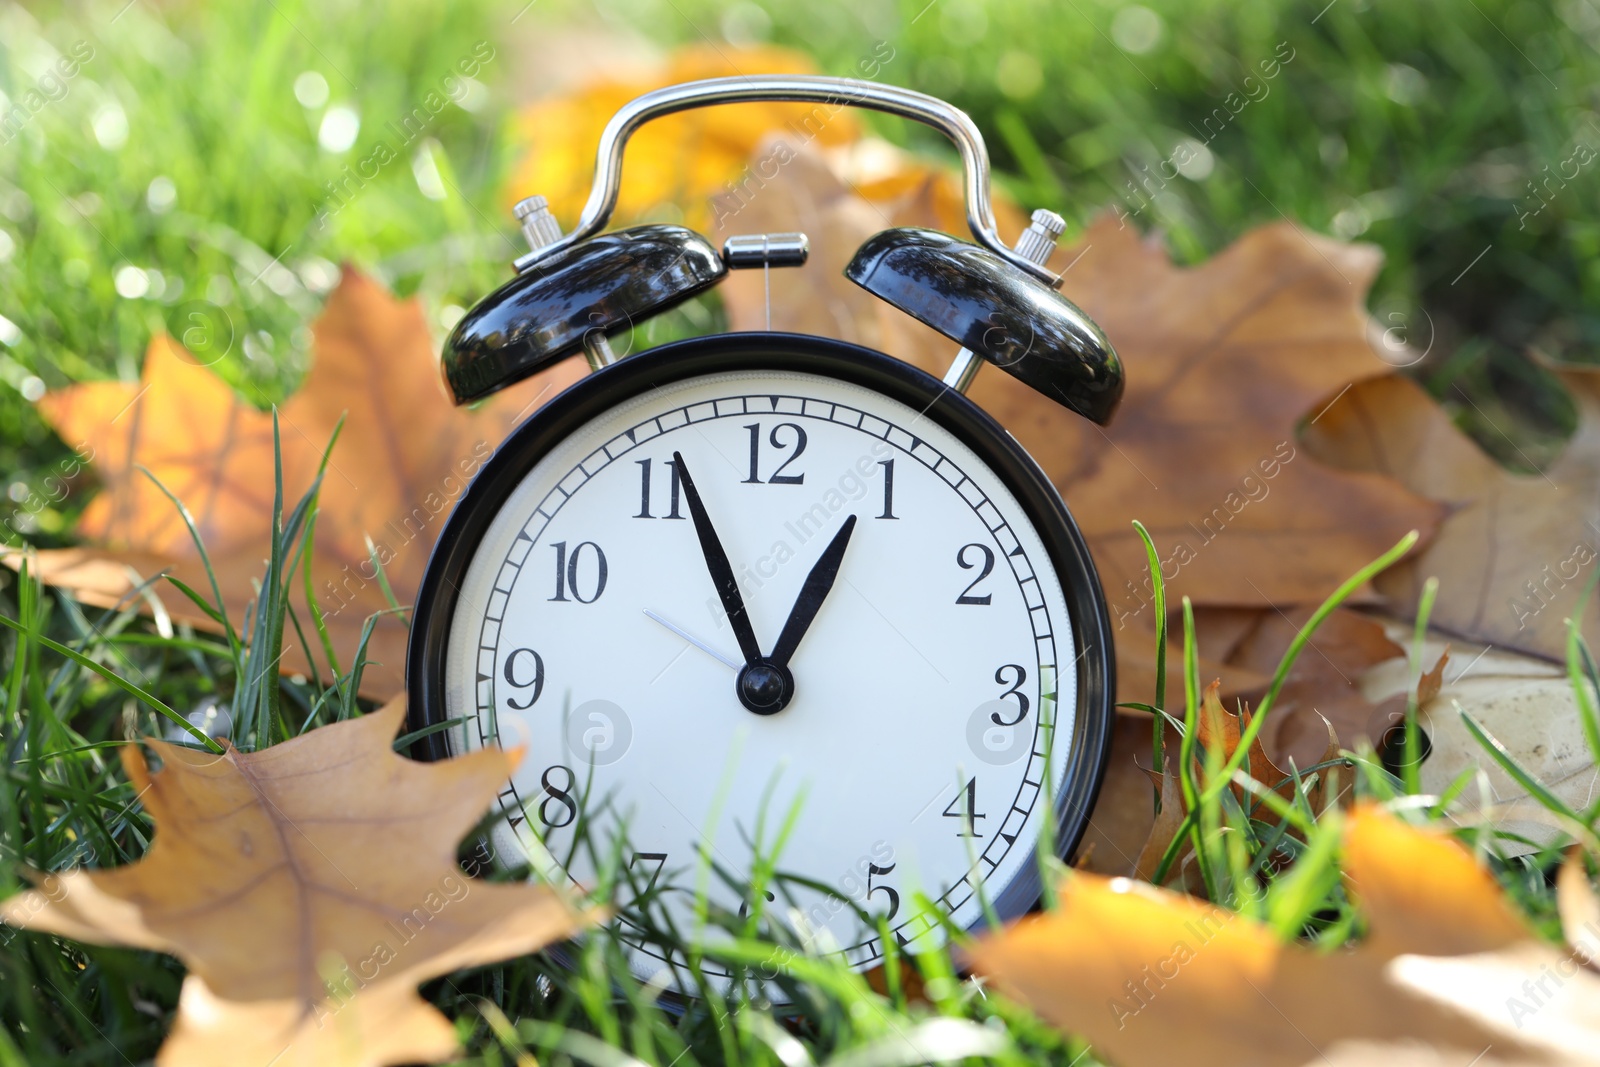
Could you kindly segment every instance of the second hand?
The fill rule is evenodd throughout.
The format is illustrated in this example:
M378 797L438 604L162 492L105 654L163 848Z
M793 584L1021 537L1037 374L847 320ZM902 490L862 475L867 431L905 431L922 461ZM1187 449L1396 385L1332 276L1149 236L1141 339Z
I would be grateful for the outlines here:
M708 644L650 609L644 609L644 615L661 625L690 644L721 662L733 670L738 671L743 665L713 648Z

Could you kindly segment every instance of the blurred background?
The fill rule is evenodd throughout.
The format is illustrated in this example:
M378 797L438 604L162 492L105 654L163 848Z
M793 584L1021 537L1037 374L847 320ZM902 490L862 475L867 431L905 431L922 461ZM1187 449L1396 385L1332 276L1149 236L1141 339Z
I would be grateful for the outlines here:
M978 121L994 155L999 182L1024 207L1062 211L1076 232L1099 212L1160 235L1181 262L1200 262L1249 228L1285 217L1342 239L1374 242L1386 256L1369 301L1377 329L1409 347L1409 369L1489 452L1515 470L1542 466L1572 431L1572 407L1538 359L1593 360L1600 340L1600 7L1588 0L423 0L380 7L347 0L0 4L0 516L40 545L69 540L70 523L89 493L19 510L41 472L58 468L71 443L58 440L33 410L43 393L78 380L135 378L152 334L169 331L256 404L278 402L296 387L308 361L309 324L346 260L420 299L441 338L469 303L506 278L521 244L508 207L558 168L586 189L591 139L572 150L562 124L600 121L636 88L587 105L605 106L597 121L547 103L600 80L647 88L673 57L714 74L750 62L900 84L952 100ZM744 156L711 140L701 165L674 164L630 179L624 205L630 218L666 219L743 169ZM873 135L932 157L955 161L937 133L880 116L861 118ZM675 312L653 338L715 329L722 317L714 292ZM578 200L552 197L569 225Z

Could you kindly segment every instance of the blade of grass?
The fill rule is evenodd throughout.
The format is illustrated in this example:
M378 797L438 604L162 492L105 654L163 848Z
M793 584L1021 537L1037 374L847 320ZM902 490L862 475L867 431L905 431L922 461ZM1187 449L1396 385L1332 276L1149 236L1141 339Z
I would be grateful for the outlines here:
M1133 525L1145 547L1148 569L1152 580L1154 621L1156 626L1154 707L1162 712L1155 716L1152 726L1152 767L1159 771L1165 767L1164 728L1162 717L1165 713L1167 629L1167 617L1164 582L1157 550L1149 533L1140 521L1134 520ZM1153 789L1155 810L1160 812L1160 789Z
M1281 659L1272 681L1255 714L1242 733L1236 750L1215 780L1207 785L1206 792L1227 788L1234 774L1246 760L1289 673L1313 633L1327 617L1362 586L1402 557L1416 544L1420 536L1417 531L1411 531L1389 550L1351 576L1322 603L1295 637ZM1163 884L1184 838L1194 825L1196 814L1191 808L1164 854L1152 879L1153 884Z
M1485 730L1468 712L1461 708L1459 701L1452 701L1468 730L1497 764L1543 806L1553 813L1576 822L1583 822L1582 817L1546 787L1520 764L1505 746Z
M40 634L31 632L24 624L0 614L0 624L20 633L28 634L31 640L93 672L169 719L215 753L222 753L224 749L204 732L190 723L184 716L138 685L121 677L115 672L73 649Z
M1438 578L1431 576L1425 581L1419 602L1415 624L1410 678L1407 693L1404 724L1402 776L1407 794L1415 795L1421 792L1420 773L1421 756L1418 719L1419 707L1416 693L1425 668L1422 661L1428 621L1439 589Z
M1186 809L1192 814L1197 813L1201 804L1199 784L1196 779L1194 751L1198 736L1200 701L1197 652L1192 604L1187 596L1182 601L1184 633L1184 678L1185 698L1184 727L1180 745L1178 775ZM1209 899L1215 900L1216 887L1199 819L1190 819L1187 830Z
M223 626L236 660L242 649L240 639L233 629L225 614L224 601L212 562L190 512L178 497L169 490L153 472L141 465L137 468L175 507L189 532L206 573L215 598L215 605L207 614L220 622ZM184 586L180 585L198 605L205 606L203 599ZM236 662L236 668L242 665Z

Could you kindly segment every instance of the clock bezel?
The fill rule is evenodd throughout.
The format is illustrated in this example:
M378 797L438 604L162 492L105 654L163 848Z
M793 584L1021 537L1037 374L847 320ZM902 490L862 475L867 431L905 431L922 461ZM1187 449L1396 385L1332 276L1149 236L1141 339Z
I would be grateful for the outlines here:
M843 341L801 334L754 331L691 338L654 348L611 365L570 386L515 429L484 464L450 514L431 553L413 610L406 660L409 732L445 722L445 663L457 593L489 527L519 482L545 455L595 417L650 390L692 378L733 371L801 372L831 378L866 388L925 413L974 452L1013 493L1043 543L1066 599L1079 682L1072 751L1052 806L1057 829L1054 855L1068 861L1084 835L1104 776L1114 723L1114 658L1108 607L1086 542L1065 503L1032 458L1001 425L967 397L918 368L880 352ZM1028 863L990 900L1001 919L1012 920L1033 909L1042 891L1038 863ZM437 730L412 744L411 755L426 760L449 758L448 731Z

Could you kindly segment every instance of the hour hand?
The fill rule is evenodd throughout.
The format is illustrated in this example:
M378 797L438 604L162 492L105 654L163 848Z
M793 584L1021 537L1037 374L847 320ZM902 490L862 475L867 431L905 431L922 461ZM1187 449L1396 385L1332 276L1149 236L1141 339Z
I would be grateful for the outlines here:
M806 579L770 657L771 661L785 668L801 640L807 631L836 580L846 548L856 523L856 516L850 515L825 549Z
M674 451L673 457L708 569L747 665L760 659L761 655L750 618L743 602L733 569L709 517L680 452Z

